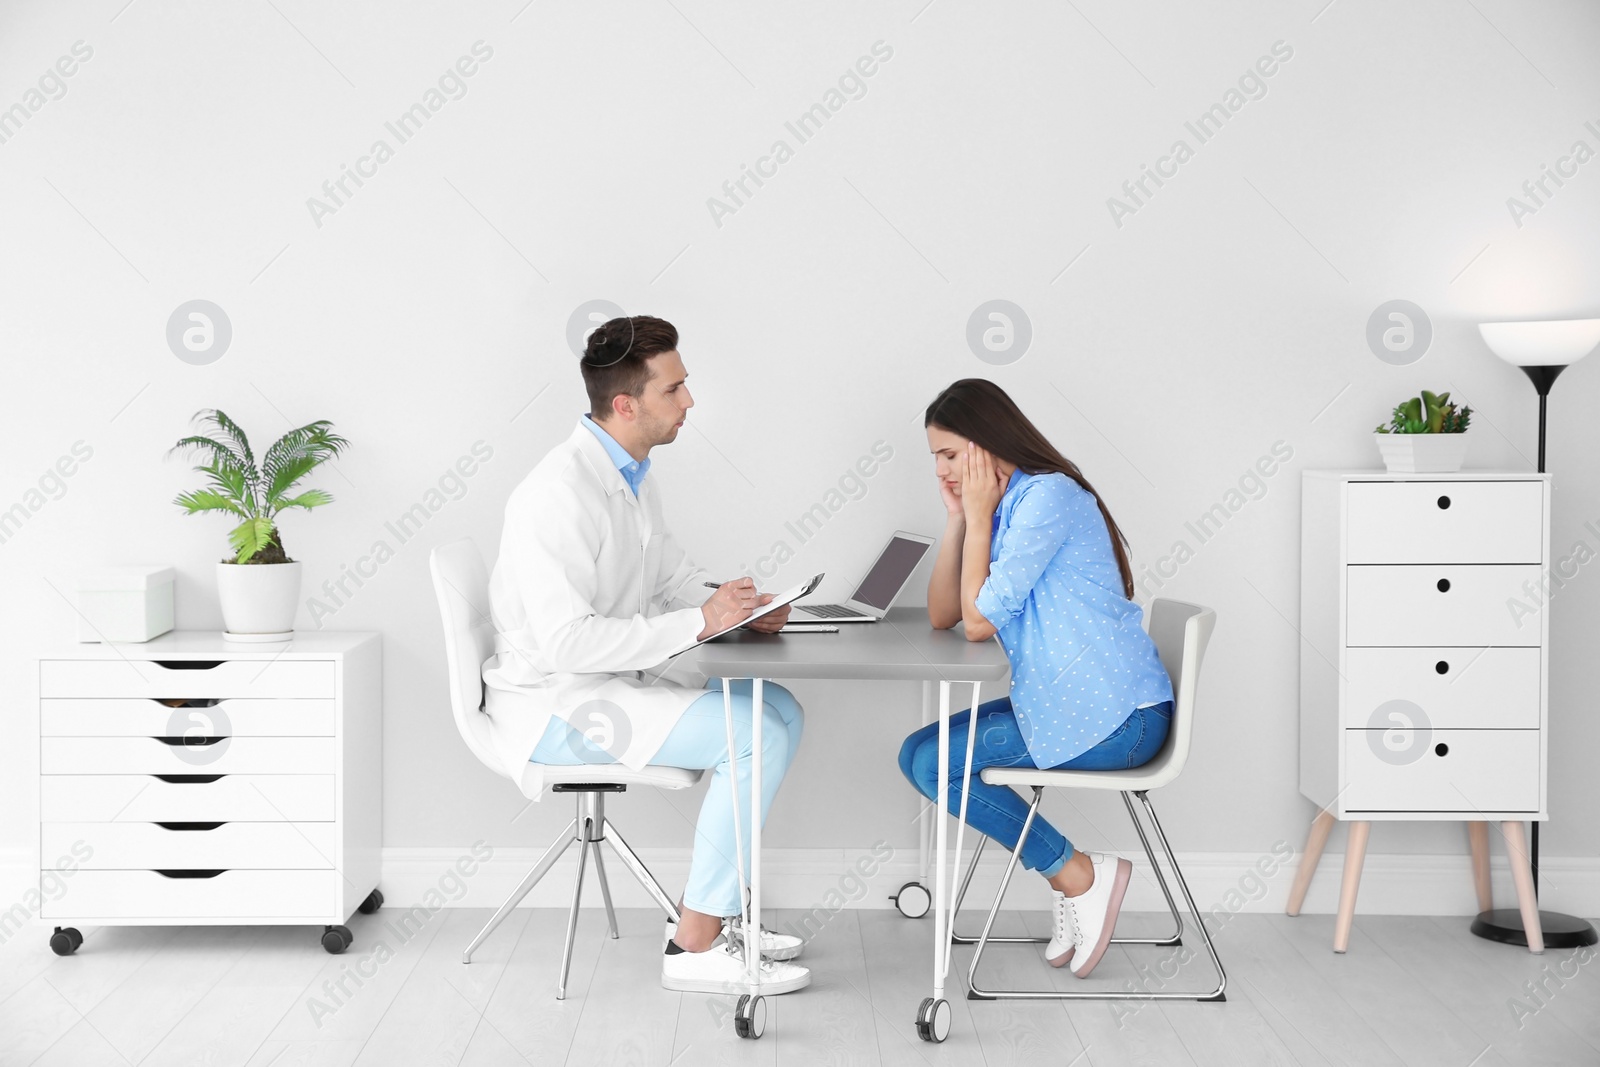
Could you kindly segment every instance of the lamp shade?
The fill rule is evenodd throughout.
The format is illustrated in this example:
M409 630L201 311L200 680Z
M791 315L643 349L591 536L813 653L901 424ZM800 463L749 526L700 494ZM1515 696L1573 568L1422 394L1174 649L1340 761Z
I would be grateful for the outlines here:
M1506 362L1519 367L1542 366L1566 366L1584 357L1600 343L1600 317L1590 319L1480 323L1478 327L1483 340L1494 353Z

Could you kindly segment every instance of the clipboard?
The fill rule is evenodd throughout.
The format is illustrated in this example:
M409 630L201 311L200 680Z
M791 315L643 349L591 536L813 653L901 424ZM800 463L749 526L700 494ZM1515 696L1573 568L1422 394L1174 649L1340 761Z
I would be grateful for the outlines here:
M674 654L674 657L733 631L742 628L752 621L781 608L811 593L818 587L825 576L825 572L820 572L807 581L778 595L769 603L756 610L745 619L692 644Z

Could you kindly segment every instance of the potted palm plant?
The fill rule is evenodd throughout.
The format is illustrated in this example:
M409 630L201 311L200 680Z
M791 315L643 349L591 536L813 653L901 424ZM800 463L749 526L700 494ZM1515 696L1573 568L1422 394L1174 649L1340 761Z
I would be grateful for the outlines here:
M1378 425L1374 432L1377 445L1388 471L1398 473L1439 473L1459 470L1464 461L1469 441L1467 433L1472 412L1468 405L1457 410L1448 392L1437 394L1423 390L1419 397L1411 397L1394 408L1388 426Z
M182 493L173 501L188 514L223 512L240 520L227 537L234 554L217 564L218 595L228 639L251 641L283 640L291 635L299 597L301 564L287 557L276 522L278 513L295 507L308 510L332 502L332 495L321 489L293 490L313 470L348 447L348 441L330 432L331 422L322 419L287 432L269 447L258 466L245 432L220 409L204 409L193 417L198 433L180 439L168 453L199 454L204 461L193 468L210 479L207 487Z

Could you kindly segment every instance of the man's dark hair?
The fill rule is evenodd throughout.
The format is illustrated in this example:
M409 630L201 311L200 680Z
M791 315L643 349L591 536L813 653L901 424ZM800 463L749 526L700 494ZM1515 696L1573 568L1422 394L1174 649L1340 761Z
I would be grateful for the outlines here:
M612 400L621 393L639 399L652 374L648 362L653 356L677 349L678 332L670 322L652 316L615 317L597 328L588 336L580 367L591 406L590 416L597 421L603 421L612 414Z

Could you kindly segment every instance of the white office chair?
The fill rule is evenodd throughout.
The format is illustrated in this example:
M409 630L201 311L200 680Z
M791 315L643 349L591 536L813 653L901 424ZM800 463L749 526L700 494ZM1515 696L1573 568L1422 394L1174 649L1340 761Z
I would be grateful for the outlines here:
M1170 783L1183 771L1191 748L1197 684L1206 647L1216 622L1215 611L1202 606L1165 598L1155 598L1148 610L1148 630L1174 686L1173 724L1165 745L1153 760L1135 769L1112 771L1043 770L1035 768L985 768L980 776L987 784L1032 787L1033 795L1027 818L979 938L951 935L956 943L978 945L967 974L971 999L1150 1000L1159 998L1225 1002L1226 977L1223 966L1150 801L1148 791ZM1130 797L1137 796L1144 806L1218 976L1216 988L1203 992L1159 991L1140 992L1029 990L988 990L978 987L975 976L986 946L991 943L1047 944L1048 938L998 938L989 936L1046 787L1120 791L1175 922L1174 933L1164 938L1112 938L1110 944L1182 945L1183 921ZM981 837L955 899L958 911L987 839Z
M575 793L576 815L565 831L548 849L465 950L462 963L469 963L475 950L531 890L573 843L579 844L578 863L564 945L557 999L564 999L586 865L591 850L607 914L610 937L619 936L599 843L608 841L626 866L674 922L679 918L677 908L605 814L604 794L625 792L629 784L682 790L697 783L702 771L649 766L637 772L620 765L545 766L544 780L554 793ZM483 712L486 701L481 666L493 653L494 629L489 611L488 578L482 558L471 539L464 538L436 547L430 555L430 569L442 616L453 716L459 732L475 756L502 776L507 776L492 744L489 719Z

